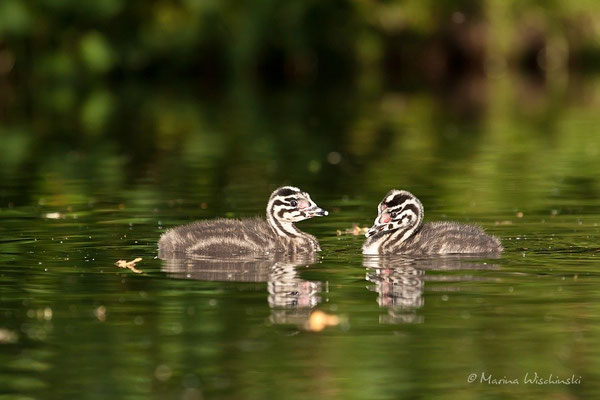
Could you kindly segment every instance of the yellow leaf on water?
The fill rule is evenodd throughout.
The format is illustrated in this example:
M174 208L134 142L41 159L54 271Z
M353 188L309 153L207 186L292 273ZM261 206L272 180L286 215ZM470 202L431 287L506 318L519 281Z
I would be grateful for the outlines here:
M353 224L352 227L343 231L341 230L337 230L336 232L338 236L345 235L351 235L358 236L366 234L369 229L368 227L361 227L357 224Z
M137 273L142 273L142 271L135 268L135 266L138 262L142 260L143 259L138 257L131 261L121 260L119 260L114 264L120 268L126 268L131 270L132 272Z
M102 305L100 306L98 306L94 311L94 313L96 317L99 321L104 322L106 319L106 307Z
M308 320L305 325L305 328L310 331L317 332L322 331L325 327L330 326L337 326L340 322L340 318L335 315L331 315L319 310L314 310L316 311L312 312Z

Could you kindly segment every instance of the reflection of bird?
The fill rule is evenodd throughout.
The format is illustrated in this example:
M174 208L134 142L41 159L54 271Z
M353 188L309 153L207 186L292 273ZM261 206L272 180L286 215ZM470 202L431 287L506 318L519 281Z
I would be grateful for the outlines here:
M161 236L158 244L161 255L180 252L192 253L206 255L232 255L286 253L306 253L320 251L319 243L314 236L301 231L295 227L294 223L317 216L326 216L328 213L317 206L311 199L308 193L302 191L296 187L286 186L275 190L268 201L266 213L267 221L260 218L240 219L220 219L200 221L170 229Z
M315 307L321 301L320 294L322 287L321 282L300 279L296 270L296 265L289 262L277 262L271 266L269 279L267 289L269 293L268 301L271 308L279 307L289 309L302 309Z
M300 278L296 268L300 266L306 266L317 262L317 256L314 252L301 255L289 255L277 254L270 259L235 257L237 258L213 258L201 256L190 256L183 258L177 258L175 254L170 254L163 258L161 270L171 277L181 279L190 279L206 281L245 282L267 282L268 302L271 309L271 322L276 323L289 323L303 325L309 317L313 308L320 303L323 290L323 283L319 281L309 281Z
M387 267L380 268L377 263L374 264L378 267L368 269L365 279L370 282L375 283L375 290L379 293L378 302L380 306L389 308L396 307L403 309L420 308L423 304L423 300L422 295L423 291L425 270L416 268L408 263L404 264L400 263ZM365 265L370 265L366 262Z
M415 312L424 305L424 298L425 282L430 281L438 282L437 290L452 290L450 286L446 287L439 286L440 282L453 283L451 282L484 280L487 278L470 275L447 274L443 272L453 271L494 270L499 268L493 264L472 262L476 260L462 254L462 256L426 258L409 258L405 256L364 257L363 264L366 268L366 281L373 283L368 289L378 293L377 301L379 306L387 309L389 314L380 316L380 323L415 323L423 321L423 317ZM426 271L436 271L439 273L431 274Z
M423 223L424 211L422 204L416 197L407 191L391 190L378 206L378 215L373 226L366 234L367 238L363 245L363 254L426 254L479 253L501 253L503 248L498 238L487 234L480 227L452 222L443 222Z

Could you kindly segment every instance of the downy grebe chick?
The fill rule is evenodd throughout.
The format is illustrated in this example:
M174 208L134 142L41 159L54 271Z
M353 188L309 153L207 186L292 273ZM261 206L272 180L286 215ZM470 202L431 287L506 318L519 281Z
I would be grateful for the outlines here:
M391 190L378 206L378 215L373 225L366 234L367 238L363 245L363 254L381 255L386 254L453 254L498 253L502 252L503 248L498 238L487 234L480 227L452 222L443 222L423 223L424 209L420 201L410 192L398 190Z
M266 212L266 222L263 218L235 219L219 219L199 221L167 230L161 237L158 243L160 258L169 258L175 253L190 253L209 256L240 255L254 254L263 255L278 253L294 254L315 252L321 250L318 242L315 237L296 228L294 223L317 216L327 216L328 212L320 208L313 202L308 194L295 187L285 186L277 189L272 193L268 202Z

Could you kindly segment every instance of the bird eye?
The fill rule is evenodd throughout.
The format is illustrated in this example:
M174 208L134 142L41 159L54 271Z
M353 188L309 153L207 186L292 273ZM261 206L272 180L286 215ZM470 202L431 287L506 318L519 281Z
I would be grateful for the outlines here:
M290 202L291 206L296 207L298 204L299 203L295 200L291 200Z
M396 218L397 214L397 212L394 212L390 213L390 214L392 218Z

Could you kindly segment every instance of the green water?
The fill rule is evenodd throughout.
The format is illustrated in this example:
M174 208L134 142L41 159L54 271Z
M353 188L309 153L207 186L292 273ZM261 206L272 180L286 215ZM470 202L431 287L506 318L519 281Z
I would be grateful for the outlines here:
M93 121L39 104L31 94L31 111L0 124L0 283L0 399L213 398L246 399L338 398L342 399L451 398L591 398L598 388L600 365L600 146L597 81L574 87L553 87L524 96L518 81L491 81L485 102L452 109L447 101L427 93L360 95L350 89L323 93L298 90L272 94L234 90L216 98L194 97L184 88L105 89L84 96L109 96L114 112ZM271 189L289 183L305 189L331 216L300 223L299 227L317 236L323 249L318 258L272 263L207 260L192 263L158 260L156 242L166 228L193 220L218 216L241 217L262 214ZM336 233L354 225L369 226L375 217L377 203L390 188L409 189L423 201L427 221L448 220L479 224L501 239L506 250L500 258L364 259L359 252L363 237ZM308 319L314 309L339 317L338 325L311 332ZM542 377L578 378L577 384L525 384L524 376ZM140 274L116 267L114 262L138 257ZM481 380L481 373L492 379L519 380L519 384L492 384Z

